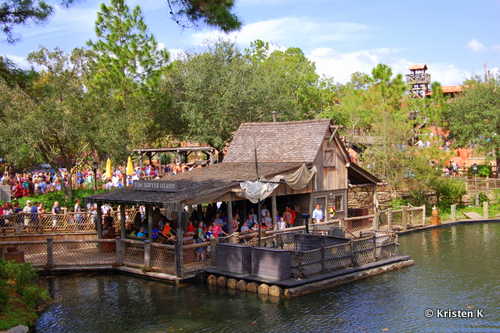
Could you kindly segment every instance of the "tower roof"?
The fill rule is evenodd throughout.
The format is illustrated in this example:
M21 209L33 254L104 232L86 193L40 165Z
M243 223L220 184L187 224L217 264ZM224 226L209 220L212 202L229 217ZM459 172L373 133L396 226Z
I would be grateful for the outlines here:
M428 68L426 64L416 64L411 66L408 68L411 70L427 70Z

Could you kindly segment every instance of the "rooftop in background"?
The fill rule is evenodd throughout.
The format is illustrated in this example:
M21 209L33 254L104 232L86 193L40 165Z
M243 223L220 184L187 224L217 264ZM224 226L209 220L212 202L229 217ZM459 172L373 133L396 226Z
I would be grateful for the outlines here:
M453 95L458 94L463 92L464 88L464 86L458 85L454 85L452 86L442 86L441 88L444 96L445 95ZM432 91L427 92L427 96L431 96L432 95Z
M455 86L442 86L443 95L444 94L459 93L463 92L463 86L457 85L453 85Z
M312 120L284 122L243 123L235 133L227 154L224 159L224 162L254 162L254 147L257 146L257 156L259 163L264 162L290 162L311 163L315 160L324 138L331 125L330 119L320 119L318 120Z
M409 70L427 70L428 68L426 64L416 64L411 66L410 65Z

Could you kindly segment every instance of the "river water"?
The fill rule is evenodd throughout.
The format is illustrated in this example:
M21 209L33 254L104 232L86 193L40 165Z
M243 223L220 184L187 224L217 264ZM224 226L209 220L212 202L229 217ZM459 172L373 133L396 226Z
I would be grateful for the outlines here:
M400 253L412 256L417 265L395 272L391 272L322 292L289 300L262 299L252 294L248 295L221 290L210 290L203 284L177 288L161 283L119 274L73 275L48 278L47 283L56 302L38 319L36 332L107 332L249 332L253 333L262 332L290 333L295 332L500 332L500 223L483 223L481 224L461 225L411 234L400 237ZM482 311L484 318L462 319L435 318L439 309L458 309L471 310L476 315ZM432 318L425 318L425 309L432 309L435 313Z

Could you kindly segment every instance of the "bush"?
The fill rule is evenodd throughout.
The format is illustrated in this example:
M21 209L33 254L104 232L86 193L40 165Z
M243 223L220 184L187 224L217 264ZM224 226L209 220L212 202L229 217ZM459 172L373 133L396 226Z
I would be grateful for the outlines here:
M481 191L478 195L479 199L479 201L482 205L483 202L489 202L490 200L486 193L482 192Z
M0 277L6 280L10 280L15 281L16 291L17 293L21 293L27 286L33 283L37 277L37 273L30 264L26 263L19 263L12 261L0 261Z
M397 199L393 199L390 204L392 209L399 209L400 207L408 205L408 201L406 199L400 198L395 198Z
M29 326L33 325L37 317L37 311L38 307L50 299L48 292L36 284L37 274L30 264L0 260L0 331L5 330L18 325L24 325Z
M23 300L30 308L35 309L41 304L49 299L49 295L48 295L47 291L35 285L31 285L26 287L21 291L20 295L21 295Z
M492 167L489 165L478 165L477 168L478 166L477 176L482 177L490 177L492 173ZM473 176L472 169L472 167L468 168L468 176Z
M5 308L7 304L9 297L8 290L8 286L7 282L3 279L0 279L0 312L4 311Z
M437 199L437 205L442 208L443 207L449 207L451 204L460 202L462 197L466 192L466 188L465 183L459 180L451 178L443 177L437 177L432 179L429 183L430 188L435 191Z
M67 197L63 191L57 191L35 196L27 197L23 197L16 201L19 203L20 207L24 207L26 205L26 201L38 202L43 203L46 210L50 210L54 202L58 201L62 207L72 208L76 199L80 199L81 201L86 197L91 195L105 192L105 190L101 190L95 191L91 189L78 189L73 191L73 199L71 200Z

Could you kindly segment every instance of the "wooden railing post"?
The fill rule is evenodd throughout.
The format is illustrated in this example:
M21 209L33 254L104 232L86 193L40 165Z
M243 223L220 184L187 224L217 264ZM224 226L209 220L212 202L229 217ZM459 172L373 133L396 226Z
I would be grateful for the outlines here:
M102 204L98 203L96 209L96 222L95 220L96 226L97 237L98 239L102 238L102 210L101 205Z
M454 222L456 219L456 209L457 205L456 204L452 204L451 207L451 218Z
M125 205L121 204L123 205L120 205L120 237L123 239L127 238L126 237L126 218Z
M124 247L125 245L123 239L117 237L115 241L116 243L116 265L120 266L123 265L124 259Z
M402 209L402 225L404 230L407 230L408 228L408 208L407 206L403 206Z
M484 201L483 204L483 218L489 218L489 209L488 205L489 207L488 201Z
M321 271L322 273L325 272L325 238L322 238L322 242L320 250L321 260Z
M52 269L54 265L53 248L53 239L51 238L47 238L47 267L48 269Z
M180 209L178 213L177 220L177 231L175 249L175 255L176 273L177 277L183 277L183 225L183 221L185 214L181 209Z
M392 225L392 210L389 208L387 211L387 219L388 231L391 231Z
M145 240L144 243L144 270L149 271L151 268L151 241L149 240Z
M373 224L374 230L378 230L379 228L380 213L381 212L376 209L374 213Z

